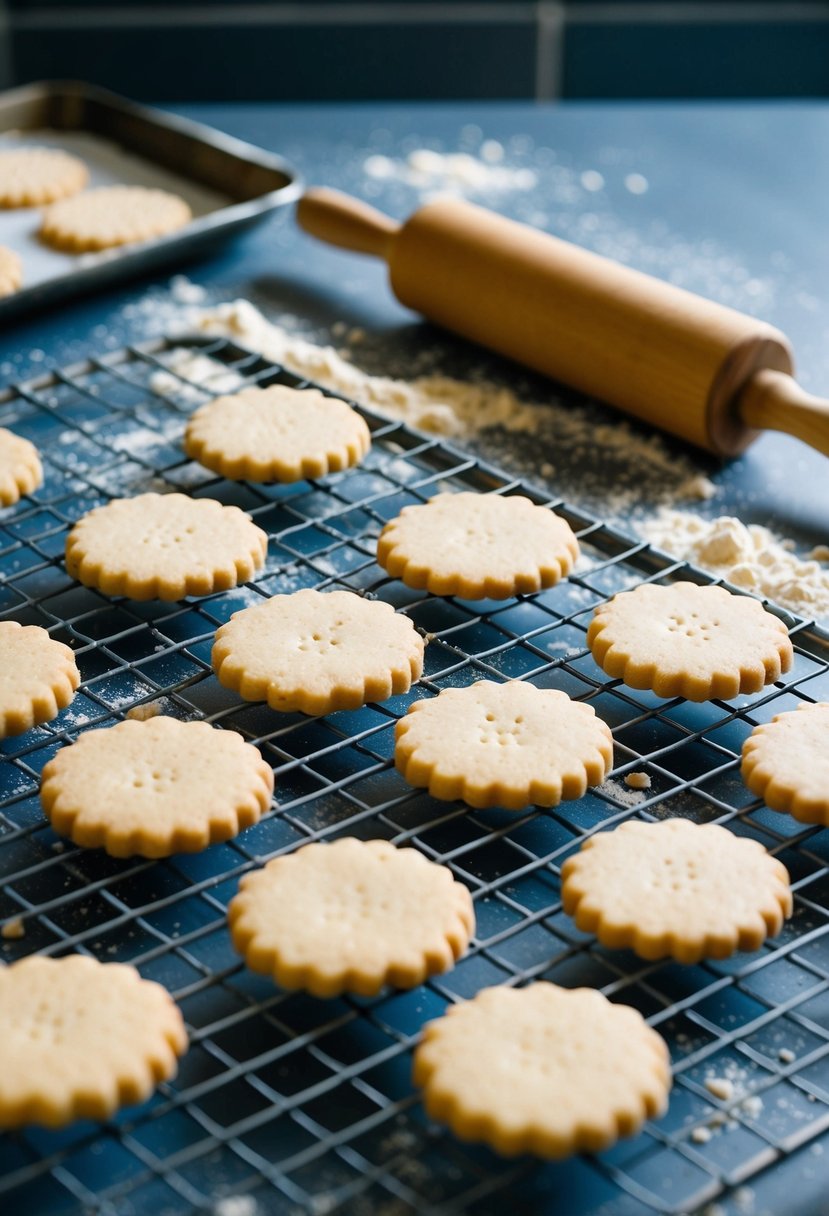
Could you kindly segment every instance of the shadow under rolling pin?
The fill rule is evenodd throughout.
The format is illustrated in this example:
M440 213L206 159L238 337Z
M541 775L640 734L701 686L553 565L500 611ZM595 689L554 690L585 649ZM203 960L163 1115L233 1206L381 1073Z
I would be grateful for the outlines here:
M401 303L441 325L721 456L736 456L765 429L785 431L829 455L829 403L804 392L793 379L793 355L787 338L774 327L472 204L454 199L438 200L421 207L403 224L340 192L323 188L308 190L298 204L297 219L304 231L332 244L387 260L392 290Z

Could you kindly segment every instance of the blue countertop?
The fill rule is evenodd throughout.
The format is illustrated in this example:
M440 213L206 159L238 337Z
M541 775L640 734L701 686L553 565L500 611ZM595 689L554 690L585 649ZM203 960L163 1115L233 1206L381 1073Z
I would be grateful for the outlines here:
M418 146L448 151L479 148L482 137L502 142L510 163L533 168L539 176L536 188L472 197L502 211L765 319L785 330L795 347L801 384L813 391L829 390L829 348L826 317L829 300L829 244L822 238L829 181L829 104L655 104L370 104L358 105L192 105L181 112L288 157L308 182L344 188L403 218L419 204L418 190L396 178L371 178L363 166L371 153L399 159ZM210 259L186 267L187 273L215 296L251 295L276 313L292 313L324 334L335 320L368 329L387 365L402 375L421 345L441 340L392 299L381 264L322 246L296 230L289 208ZM787 436L764 435L742 458L724 466L693 452L692 458L719 486L708 513L737 512L744 520L767 523L808 546L826 541L829 501L826 458ZM100 348L144 337L126 305L155 285L162 292L169 274L22 320L0 337L0 369L6 382ZM446 362L461 367L470 354L461 344L447 344ZM576 498L578 486L571 477L560 491Z

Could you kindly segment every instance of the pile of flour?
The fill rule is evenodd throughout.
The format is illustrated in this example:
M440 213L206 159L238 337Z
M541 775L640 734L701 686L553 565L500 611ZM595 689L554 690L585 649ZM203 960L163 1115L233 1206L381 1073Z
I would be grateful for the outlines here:
M746 525L736 518L728 516L707 520L694 513L662 507L654 518L641 521L637 526L642 536L656 546L757 595L764 597L803 616L829 620L829 546L817 546L806 558L797 556L792 541L778 538L768 529L758 525Z

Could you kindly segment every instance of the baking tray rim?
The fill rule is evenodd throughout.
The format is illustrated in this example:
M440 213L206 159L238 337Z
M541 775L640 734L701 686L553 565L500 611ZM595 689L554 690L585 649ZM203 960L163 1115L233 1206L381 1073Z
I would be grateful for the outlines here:
M270 211L296 201L305 189L302 178L288 161L280 156L192 119L125 98L109 90L81 81L55 80L35 82L0 92L0 135L4 132L3 111L7 104L34 102L51 96L70 95L96 102L126 117L136 117L255 165L278 173L286 178L285 184L248 200L239 200L191 220L185 229L129 247L122 247L113 255L22 289L0 301L0 320L60 298L88 292L98 281L102 287L122 278L126 280L143 268L149 269L168 260L171 249L179 248L184 252L218 235L223 230L246 226Z

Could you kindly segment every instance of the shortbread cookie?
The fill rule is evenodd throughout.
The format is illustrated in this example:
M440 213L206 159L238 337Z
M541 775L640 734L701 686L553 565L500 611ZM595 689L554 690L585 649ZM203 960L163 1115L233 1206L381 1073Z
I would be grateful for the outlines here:
M41 792L42 807L54 830L86 848L102 848L115 857L138 855L152 858L202 850L210 844L229 839L258 820L269 806L274 784L273 772L256 749L233 731L218 730L203 722L184 722L161 716L143 721L128 720L113 727L84 732L75 744L65 747L43 768Z
M410 785L427 788L432 796L442 800L461 800L476 808L498 806L517 811L530 804L553 807L561 801L583 797L588 787L602 782L613 763L612 732L589 705L571 700L564 692L538 688L524 681L495 682L481 681L465 688L446 688L435 698L416 701L396 726L395 765Z
M267 551L267 534L255 526L248 515L235 506L224 506L213 499L193 499L178 493L162 495L149 493L132 498L115 500L88 513L75 524L66 540L66 571L86 586L96 587L108 595L123 595L138 600L177 600L185 596L200 596L230 588L250 579L264 563Z
M75 194L84 187L88 179L88 169L81 160L59 149L40 147L16 147L0 150L0 207L13 208L43 205Z
M702 586L686 581L666 585L644 584L618 595L596 609L586 639L597 664L611 677L622 679L630 688L651 690L663 698L681 697L699 702L715 698L729 700L741 693L755 693L778 678L792 666L793 650L784 624L752 597L732 594L720 586Z
M42 723L49 721L70 704L80 683L80 676L73 653L68 646L51 638L46 630L38 626L22 626L15 622L0 622L0 738L21 734Z
M695 963L704 958L726 958L737 950L757 951L767 937L779 934L785 918L793 911L787 869L758 842L713 824L701 825L679 818L653 823L629 821L608 832L589 837L563 865L561 894L564 911L573 917L579 930L594 933L605 947L630 949L647 960L670 956L682 963Z
M797 710L777 715L768 723L757 726L743 745L741 774L749 790L761 797L770 808L789 814L800 822L829 826L829 702L799 706Z
M424 643L411 621L384 602L368 600L348 591L320 592L306 588L292 594L278 595L234 614L226 624L217 629L211 660L219 681L246 700L264 700L275 710L320 716L340 709L351 709L407 692L422 673Z
M20 258L16 252L4 246L0 246L0 297L11 295L19 289L22 284L22 264Z
M252 970L270 975L284 989L302 988L320 997L333 997L346 990L370 997L387 985L411 989L431 975L449 970L467 948L475 923L471 897L466 887L454 879L450 870L429 860L412 848L398 849L386 841L343 838L330 844L312 843L289 855L279 857L242 879L239 894L229 903L228 914L233 943Z
M422 506L404 507L399 516L385 525L378 539L377 561L388 573L413 588L429 590L432 594L473 600L485 598L502 599L551 587L570 572L579 554L578 542L569 525L547 508L539 507L523 496L501 496L466 492L439 495Z
M109 186L93 189L53 204L44 213L40 234L43 240L56 248L69 252L96 251L160 237L184 227L193 218L189 205L178 196L160 190L134 186Z
M315 389L298 390L279 384L265 388L249 387L231 396L222 396L198 409L187 422L183 446L188 456L225 477L260 482L291 482L307 478L318 478L356 465L370 448L370 432L364 419L342 400L330 397Z
M444 1016L428 1024L414 1056L414 1083L422 1087L425 1109L432 1118L447 1124L461 1140L484 1142L505 1156L528 1152L547 1158L562 1158L577 1152L597 1152L610 1147L619 1137L635 1135L646 1119L664 1112L671 1083L668 1052L663 1040L632 1007L612 1003L598 991L584 988L568 990L545 981L519 990L502 987L483 989L474 999L452 1006Z
M116 963L102 964L89 957L72 955L57 959L33 956L0 968L0 1128L12 1129L31 1124L56 1128L82 1118L105 1120L123 1105L146 1101L159 1082L174 1077L178 1058L187 1050L187 1039L180 1011L165 989L156 982L143 980L134 967Z
M4 428L0 428L0 508L15 504L22 496L30 493L42 484L43 477L42 468L37 449L27 440Z

